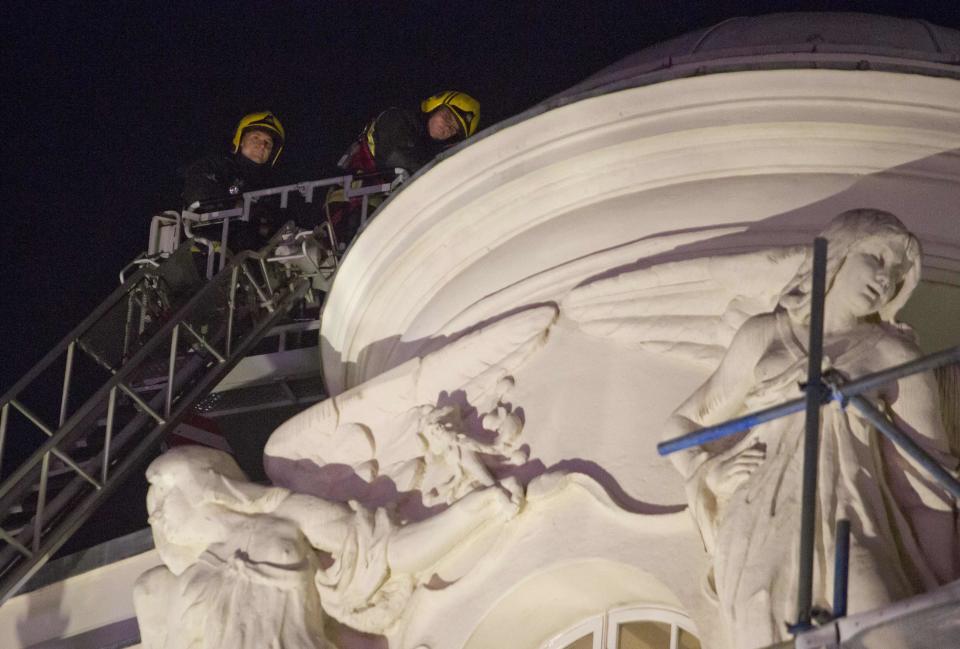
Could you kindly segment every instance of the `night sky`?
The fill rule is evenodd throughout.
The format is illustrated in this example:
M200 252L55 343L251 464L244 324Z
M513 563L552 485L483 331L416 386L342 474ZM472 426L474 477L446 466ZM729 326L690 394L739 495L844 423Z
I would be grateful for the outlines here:
M0 392L4 391L117 285L117 272L146 247L149 216L161 210L178 207L178 167L207 153L226 149L238 118L249 111L271 109L281 118L289 135L279 166L289 181L324 177L367 120L389 105L412 105L436 91L449 88L467 91L482 101L481 129L523 110L642 47L736 16L800 10L853 10L924 19L960 29L959 0L794 1L662 0L559 2L425 0L293 2L9 2L4 3L2 59L3 149L2 279L0 287Z

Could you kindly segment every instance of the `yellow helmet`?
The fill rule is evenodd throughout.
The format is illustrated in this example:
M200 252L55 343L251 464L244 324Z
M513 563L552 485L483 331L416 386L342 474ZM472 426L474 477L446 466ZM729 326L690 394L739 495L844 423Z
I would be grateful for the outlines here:
M442 106L447 106L455 116L460 125L464 138L472 136L477 130L480 117L480 104L476 99L462 92L447 90L434 95L424 100L421 104L421 111L425 114L429 114Z
M275 165L285 142L285 131L279 119L270 111L250 113L244 116L237 125L233 138L233 152L238 153L243 133L249 129L259 129L271 133L275 140L272 155L271 166Z

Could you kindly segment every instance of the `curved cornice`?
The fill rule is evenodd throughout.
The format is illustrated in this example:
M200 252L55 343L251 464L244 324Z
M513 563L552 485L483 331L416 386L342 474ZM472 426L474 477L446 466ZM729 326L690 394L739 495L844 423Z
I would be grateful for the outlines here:
M943 247L930 261L943 258L949 271L960 235L943 212L953 210L941 197L960 188L960 85L954 80L883 72L844 72L833 70L777 70L742 72L681 79L597 96L530 117L498 130L431 166L388 202L352 246L328 296L321 329L325 378L332 395L384 370L415 352L415 341L429 338L480 299L549 269L600 250L671 231L747 224L748 229L765 231L770 242L790 214L790 229L812 232L839 210L871 203L898 212L923 239ZM927 203L925 214L936 210L938 217L921 219L910 214L912 205Z

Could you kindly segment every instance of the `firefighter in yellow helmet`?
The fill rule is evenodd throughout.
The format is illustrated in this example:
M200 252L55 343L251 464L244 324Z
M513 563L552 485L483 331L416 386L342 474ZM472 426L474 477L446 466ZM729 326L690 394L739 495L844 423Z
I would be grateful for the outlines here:
M236 126L232 139L232 151L207 155L184 168L184 188L182 196L186 208L201 212L235 207L241 193L278 185L273 170L285 143L286 133L281 121L271 111L260 111L245 115ZM280 217L267 204L259 205L250 222L231 229L230 248L235 251L260 247L279 226Z
M285 140L285 130L277 117L268 110L245 115L237 125L232 140L232 153L213 154L200 159L187 167L184 172L185 180L183 196L185 205L223 202L241 193L274 185L272 171L283 148Z
M338 162L339 167L358 176L370 176L374 182L382 182L381 178L399 168L412 175L442 151L476 133L480 118L480 104L474 97L460 91L446 90L427 98L416 108L391 107L382 112L365 126L359 137ZM341 190L333 190L328 193L326 204L327 214L337 233L340 247L344 247L355 234L359 226L359 199L345 201ZM383 198L371 199L370 208L374 209Z
M443 150L473 135L477 130L480 117L480 103L471 96L459 91L448 90L436 94L422 101L418 110L394 107L388 108L367 124L360 136L340 162L341 168L360 173L372 173L376 171L392 171L398 167L412 175Z
M480 115L480 109L479 102L469 95L456 91L444 91L428 98L421 102L421 113L427 117L427 128L429 136L436 141L449 141L452 137L456 141L470 137L475 133L478 127Z

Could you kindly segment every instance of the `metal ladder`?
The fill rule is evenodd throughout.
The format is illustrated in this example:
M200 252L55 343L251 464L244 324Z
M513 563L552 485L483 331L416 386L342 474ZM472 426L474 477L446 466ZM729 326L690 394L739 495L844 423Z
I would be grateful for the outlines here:
M232 257L226 254L231 222L248 222L258 201L276 196L281 210L288 209L291 195L310 205L318 191L341 190L343 200L359 202L361 228L368 222L371 196L390 194L407 176L387 173L357 177L349 174L248 192L230 199L237 206L213 211L166 212L153 218L148 251L120 271L121 285L0 399L0 604L15 594L150 454L159 443L263 338L280 332L282 348L286 328L274 326L314 289L326 290L342 256L329 218L321 229L334 250L325 250L313 233L285 226L258 252L246 251ZM48 411L33 406L28 397L39 392L39 405L50 404L50 383L58 383L60 408ZM205 269L201 277L194 264L197 246L205 249ZM85 362L100 373L96 378L76 366ZM17 425L16 445L6 443ZM218 236L206 238L199 231L212 229ZM70 402L82 399L82 405L71 411ZM100 386L81 395L75 393L92 385Z
M210 280L200 280L171 293L161 271L172 264L194 264L188 241L163 263L143 264L0 399L0 471L7 467L0 484L0 604L17 592L31 577L155 449L162 439L311 289L311 279L268 256L279 242L281 231L260 252L246 251L232 257ZM51 383L59 383L59 408L46 411L29 404L50 402ZM16 445L9 443L14 426L19 426ZM91 394L76 394L86 386ZM83 403L71 409L71 399Z

